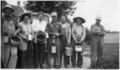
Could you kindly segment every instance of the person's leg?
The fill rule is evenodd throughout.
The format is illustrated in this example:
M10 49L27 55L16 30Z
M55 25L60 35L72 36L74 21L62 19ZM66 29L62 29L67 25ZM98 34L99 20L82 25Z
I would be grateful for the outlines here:
M60 68L60 59L61 53L60 55L61 51L60 48L61 50L60 40L58 38L56 41L56 55L57 53L56 58L56 64L57 68Z
M44 60L45 54L45 45L41 44L39 44L39 48L40 54L39 52L40 57L39 55L40 60L39 58L40 62L39 63L41 68L43 68L44 61L45 59Z
M17 47L12 47L12 45L10 50L12 51L10 51L11 53L10 59L8 64L8 68L16 68L17 58Z
M4 68L7 68L8 60L9 62L10 52L10 46L8 45L3 45L1 48L1 57L3 64Z
M93 66L93 68L96 64L97 59L97 55L98 43L98 38L94 37L91 42L92 42L91 49L91 66Z
M51 68L52 64L51 63L51 57L52 59L51 52L51 42L50 44L51 40L50 37L47 41L47 62L48 68Z
M77 66L80 67L82 66L83 61L82 52L78 52L77 57L78 55L77 62Z
M26 59L27 61L26 56L27 51L21 51L21 57L22 55L21 60L21 68L27 68L26 65Z
M67 56L65 53L64 56L64 66L67 67L68 67L68 66L70 63L70 56Z
M33 52L32 43L30 42L28 42L28 43L27 47L28 46L26 55L27 57L27 61L26 59L27 64L27 68L33 68Z
M72 43L72 50L73 48L71 59L73 68L74 67L76 66L76 54L75 47L75 43Z
M103 51L104 41L101 37L101 39L99 39L98 51L97 56L98 56L97 63L99 66L102 64L102 59Z

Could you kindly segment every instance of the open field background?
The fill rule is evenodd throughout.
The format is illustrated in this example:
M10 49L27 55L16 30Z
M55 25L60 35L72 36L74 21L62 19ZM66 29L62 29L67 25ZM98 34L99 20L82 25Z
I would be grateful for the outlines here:
M108 69L111 68L119 68L119 33L109 33L108 35L107 33L104 39L104 43L105 43L103 50L103 59L104 57L103 62L103 67Z

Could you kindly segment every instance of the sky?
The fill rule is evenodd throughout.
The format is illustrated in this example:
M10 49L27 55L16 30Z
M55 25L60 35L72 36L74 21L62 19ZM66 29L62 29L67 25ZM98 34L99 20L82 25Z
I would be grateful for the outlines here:
M98 17L98 15L102 17L102 19L101 23L104 27L106 30L115 31L120 31L120 0L76 0L78 1L76 5L74 5L78 8L74 11L76 12L72 15L74 16L70 16L68 17L72 20L73 17L77 17L78 16L83 17L86 21L87 22L83 25L86 27L89 29L90 29L90 26L95 23L95 19L97 15ZM18 0L6 0L9 4L16 5ZM23 2L27 0L19 0L22 2L21 5L22 6L23 6Z

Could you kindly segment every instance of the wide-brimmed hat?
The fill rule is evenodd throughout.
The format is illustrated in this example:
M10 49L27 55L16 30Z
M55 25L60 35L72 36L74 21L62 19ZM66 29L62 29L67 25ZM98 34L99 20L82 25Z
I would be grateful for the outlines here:
M12 13L15 11L12 7L11 5L7 5L1 10L4 12L6 12L7 9L11 10L11 14Z
M31 18L31 13L27 12L22 14L21 14L19 18L20 18L20 21L23 21L24 17L27 16L30 18Z
M85 23L86 22L84 18L80 17L76 17L72 20L76 23L77 23L77 20L80 19L81 21L81 23Z

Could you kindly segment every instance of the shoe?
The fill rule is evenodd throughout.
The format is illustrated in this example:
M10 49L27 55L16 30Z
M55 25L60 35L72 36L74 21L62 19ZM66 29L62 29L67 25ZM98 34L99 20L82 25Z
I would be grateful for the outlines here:
M60 65L56 65L57 70L58 68L62 68L61 67Z
M76 67L76 65L72 65L72 67Z
M77 65L77 67L81 68L83 66L81 65Z

